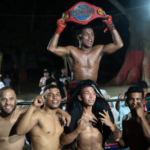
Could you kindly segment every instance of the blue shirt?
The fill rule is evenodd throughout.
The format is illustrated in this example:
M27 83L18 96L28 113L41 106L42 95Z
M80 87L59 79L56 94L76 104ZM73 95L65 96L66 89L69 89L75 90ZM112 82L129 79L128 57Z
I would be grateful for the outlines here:
M120 121L122 122L123 117L130 112L130 111L129 107L128 107L123 104L121 104L120 107L119 111L120 117ZM120 130L122 130L122 124L120 124Z
M149 107L150 105L150 103L146 102L146 105L147 111L150 111Z

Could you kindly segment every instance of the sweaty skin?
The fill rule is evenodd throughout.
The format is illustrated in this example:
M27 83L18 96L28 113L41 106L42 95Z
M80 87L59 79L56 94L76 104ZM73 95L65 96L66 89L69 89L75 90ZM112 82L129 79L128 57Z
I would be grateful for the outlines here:
M82 119L86 122L87 126L87 128L79 134L78 138L77 139L77 150L104 150L102 146L103 139L102 136L101 132L98 130L100 130L100 126L94 127L90 121L94 119L93 118L97 119L96 118L94 115L94 114L89 115L91 116L87 116L83 114L81 119Z
M79 48L72 46L60 47L62 46L57 46L59 38L59 36L56 32L54 35L47 48L49 51L59 56L64 57L62 56L67 56L68 61L70 66L71 71L73 74L73 79L76 80L85 80L90 79L94 81L96 81L98 76L98 71L100 62L103 55L104 54L111 54L113 53L122 47L123 47L123 43L119 34L116 29L112 31L111 31L114 41L114 43L112 43L105 45L98 45L93 47L94 39L94 34L92 29L90 28L86 28L82 30L81 36L78 36L77 38L81 43L81 48Z

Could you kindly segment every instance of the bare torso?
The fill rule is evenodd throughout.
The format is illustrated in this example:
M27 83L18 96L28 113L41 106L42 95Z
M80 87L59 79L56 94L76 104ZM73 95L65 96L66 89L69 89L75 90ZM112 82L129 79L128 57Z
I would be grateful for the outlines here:
M1 117L1 113L0 116L0 150L22 150L24 145L25 137L26 136L18 136L16 133L16 124L18 120L20 115L23 113L22 110L16 109L11 116L12 117L8 120L4 118Z
M64 128L61 124L58 117L56 116L45 113L44 109L39 111L40 115L40 119L41 118L38 124L33 127L30 133L31 137L32 144L33 148L33 150L58 150L60 141L60 137L63 132Z
M124 136L127 140L128 139L129 144L130 146L130 150L150 150L150 145L147 140L143 135L143 132L142 127L139 121L138 121L131 119L130 120L124 121L123 122L123 126ZM150 115L147 114L147 112L145 112L145 116L147 120L150 120Z
M68 46L68 47L70 50L70 55L67 56L69 63L71 71L73 74L73 79L76 80L85 80L90 79L94 81L96 81L98 76L98 73L99 65L102 55L100 56L101 51L99 47L98 49L97 46L93 47L91 51L89 53L85 53L85 52L77 48L72 46Z
M93 119L93 118L97 119L96 118L94 115L94 113L90 118L85 116L82 116L82 119L86 121L87 123L88 124L86 129L80 133L77 139L77 150L105 150L102 148L102 144L103 140L101 132L99 131L100 129L100 125L98 128L94 127L93 126L91 122L89 121Z

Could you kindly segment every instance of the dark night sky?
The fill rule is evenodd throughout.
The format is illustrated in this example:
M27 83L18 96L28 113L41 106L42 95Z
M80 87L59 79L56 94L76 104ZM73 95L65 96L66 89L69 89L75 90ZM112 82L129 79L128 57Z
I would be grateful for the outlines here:
M54 33L56 29L56 23L57 19L61 17L62 13L67 10L79 1L75 0L57 0L53 1L47 0L26 0L22 1L18 0L0 0L0 16L1 20L0 27L0 38L1 42L0 47L0 51L2 51L4 55L4 70L9 70L14 62L11 56L17 56L17 63L21 65L21 53L26 53L26 58L25 64L28 70L33 68L27 67L35 63L36 60L36 68L42 68L47 67L51 68L62 67L63 62L61 58L54 55L48 52L46 48L50 39ZM107 14L111 14L115 25L123 40L125 46L117 52L111 55L103 56L100 67L100 73L108 75L108 80L112 78L119 70L124 62L125 54L127 50L129 43L129 39L130 35L128 31L128 21L124 15L118 15L116 18L115 15L121 12L115 8L108 0L87 0L85 1L100 7L101 7L105 10ZM90 23L96 29L99 27L100 30L96 30L95 36L95 40L94 45L101 44L106 44L112 42L111 35L109 31L105 34L103 32L104 27L103 26L100 19L95 20ZM59 41L59 45L63 46L70 45L75 45L75 39L72 33L73 33L72 29L73 23L68 23L67 27L64 31ZM129 7L130 0L118 0L125 8Z

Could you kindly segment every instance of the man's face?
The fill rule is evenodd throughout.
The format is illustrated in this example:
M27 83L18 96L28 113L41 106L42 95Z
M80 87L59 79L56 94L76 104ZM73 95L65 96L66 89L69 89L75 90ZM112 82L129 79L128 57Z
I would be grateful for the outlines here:
M86 87L82 90L81 95L78 96L79 100L83 102L83 105L89 106L93 106L95 102L96 98L96 94L94 88L92 87Z
M61 95L59 89L55 88L51 88L48 94L47 93L46 106L47 106L51 109L57 109L59 106L61 102Z
M17 101L16 98L16 96L13 90L5 90L4 92L3 90L2 96L0 100L0 110L3 112L1 113L10 114L15 110Z
M44 74L44 77L48 77L49 75L48 71L47 73L46 71Z
M94 33L92 29L90 28L86 28L82 30L82 34L80 35L82 35L81 39L82 41L82 45L88 48L91 48L93 46L94 40Z
M128 93L127 99L128 100L126 100L128 105L131 110L135 110L136 106L137 108L137 103L141 103L143 106L143 102L144 100L142 96L142 93L130 93L129 95Z
M148 89L146 88L143 89L144 93L144 97L145 99L147 92L148 94Z

